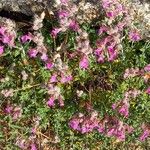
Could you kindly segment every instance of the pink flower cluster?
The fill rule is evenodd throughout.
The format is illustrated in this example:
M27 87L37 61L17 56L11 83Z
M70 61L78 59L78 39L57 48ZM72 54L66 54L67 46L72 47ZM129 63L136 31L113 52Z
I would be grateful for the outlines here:
M12 97L14 93L13 94L14 90L12 89L3 89L1 92L2 95L7 98L8 97Z
M131 98L136 98L141 92L139 90L133 89L135 90L130 90L126 92L125 92L123 100L122 100L118 102L113 104L112 107L114 111L115 109L118 113L127 118L129 115L129 111L130 103L129 103Z
M119 16L124 16L122 15L126 14L126 11L123 5L117 0L102 0L102 6L105 11L106 15L108 18L113 20L117 18Z
M15 145L19 147L20 149L24 150L28 149L29 150L38 150L36 145L34 141L29 139L21 138L23 137L18 137L16 140L16 141Z
M143 70L141 70L138 68L127 68L125 71L124 75L124 79L131 78L138 76L144 75L143 74Z
M79 34L80 35L76 37L76 43L77 41L76 47L78 54L81 58L79 64L80 68L83 69L87 69L89 66L89 57L91 53L92 55L92 48L90 46L90 42L88 36L88 34L84 31L80 29L78 32Z
M135 30L131 30L129 33L129 39L134 42L136 42L140 40L141 40L141 36L139 32L140 31L133 29Z
M69 126L74 130L81 132L82 134L86 133L91 132L95 129L97 129L99 121L99 119L97 117L98 113L97 115L97 112L93 112L89 115L85 115L81 113L78 114L73 116L69 122Z
M57 85L49 84L48 86L48 90L49 98L47 102L47 106L52 107L54 107L56 104L57 101L60 107L64 106L63 96L61 94L61 90Z
M0 41L4 44L8 45L10 47L14 47L15 45L16 34L14 30L12 28L8 28L4 26L1 26L0 29Z
M31 48L28 50L28 54L30 58L35 58L39 55L38 54L40 55L40 59L45 63L45 68L48 69L52 69L53 65L53 64L50 58L48 58L47 51L47 49L45 47L43 42L44 40L43 36L39 33L35 33L35 35L34 35L30 33L26 34L20 37L22 43L31 42L31 41L35 43L36 45L36 47L35 48Z
M105 23L102 24L99 30L99 35L100 35L102 39L98 39L96 45L97 45L97 49L95 50L95 54L99 63L103 63L105 60L106 57L109 62L113 61L117 58L119 51L122 47L121 45L122 33L126 26L127 22L126 23L127 16L127 12L125 8L119 1L115 0L102 0L102 6L106 14ZM122 18L122 20L120 20L117 18ZM115 23L113 22L117 22L117 24Z
M98 118L98 114L94 112L92 112L91 115L85 115L80 113L76 115L73 116L69 122L69 125L72 129L82 133L82 134L92 132L93 130L97 130L100 133L102 133L107 136L112 137L116 137L118 140L123 141L125 140L125 137L126 133L130 133L134 130L133 129L132 127L128 125L123 123L122 121L118 120L118 118L110 116L106 116L102 119L101 120Z
M64 32L69 29L73 30L74 31L78 31L79 27L79 26L75 19L75 13L76 13L78 9L76 5L75 5L70 1L66 1L64 2L60 2L59 6L57 7L59 8L58 15L60 27L58 28L54 28L51 32L51 36L54 38L56 38L57 34L62 31L63 32Z
M142 140L142 142L145 141L145 138L146 140L149 136L150 138L150 125L148 124L143 123L142 126L143 133L141 134L139 138L141 142Z
M17 120L17 119L21 118L22 114L22 108L20 106L16 106L8 104L5 108L4 112L9 115L12 116L13 120Z

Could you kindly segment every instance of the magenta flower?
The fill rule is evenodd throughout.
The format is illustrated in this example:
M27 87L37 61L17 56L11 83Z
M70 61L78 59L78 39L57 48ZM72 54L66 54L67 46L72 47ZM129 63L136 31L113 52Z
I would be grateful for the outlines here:
M69 13L66 11L63 10L58 13L59 18L63 18L68 17Z
M47 61L45 65L46 69L48 69L49 70L53 68L54 65L53 64L49 59L48 63Z
M73 119L69 122L69 126L73 129L75 130L79 130L80 126L79 128L80 121L79 123L79 119Z
M87 69L89 65L89 61L87 57L88 56L84 56L80 61L79 66L81 67L79 68L86 69Z
M0 46L0 55L2 55L4 51L4 47L2 46Z
M111 61L115 60L117 56L117 52L115 50L113 46L109 46L108 48L108 52L109 56L108 60Z
M29 49L28 52L28 54L30 58L34 58L37 57L38 51L35 49Z
M141 142L146 141L144 140L150 136L150 131L148 130L144 130L144 131L141 135L139 139L141 140L139 141L143 141Z
M59 28L54 28L51 32L51 36L54 38L56 38L57 34L62 30Z
M125 104L120 108L119 108L118 112L125 117L128 117L129 115L129 106Z
M33 142L31 145L31 150L37 150L36 146Z
M57 82L57 74L53 74L50 79L50 83L53 83Z
M114 12L110 11L111 12L106 12L106 16L110 18L113 18L114 16Z
M13 107L9 105L7 105L6 109L5 107L5 112L9 114L12 113L13 109Z
M4 35L2 38L2 42L5 44L7 44L11 47L15 46L14 45L15 36L13 35Z
M108 31L108 27L104 25L102 25L99 30L98 33L101 34Z
M47 104L49 107L53 107L55 105L54 101L55 101L54 97L50 97L48 101L47 100Z
M129 39L134 42L141 40L141 37L139 33L137 32L139 31L134 30L132 31L130 31L129 34Z
M70 25L69 26L72 30L77 31L79 30L79 26L75 20L71 20Z
M104 55L101 55L99 56L97 61L100 63L104 63Z
M20 38L22 43L24 43L28 41L31 41L32 40L32 36L30 34L26 35L21 36L21 38Z

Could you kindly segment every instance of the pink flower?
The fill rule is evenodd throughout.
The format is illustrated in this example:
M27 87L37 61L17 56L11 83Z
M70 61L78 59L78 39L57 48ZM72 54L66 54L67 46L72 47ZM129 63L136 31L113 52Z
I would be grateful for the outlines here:
M60 107L63 107L64 106L64 102L62 96L59 96L58 100Z
M150 131L148 130L144 130L144 131L141 135L139 139L141 140L139 141L146 141L144 140L150 136Z
M129 106L125 104L120 108L119 108L118 112L125 117L128 117L129 115Z
M72 119L69 123L69 125L72 129L77 130L79 129L79 122L80 124L79 119Z
M24 43L28 41L31 41L32 40L32 36L29 34L27 35L25 35L21 36L21 40L23 44Z
M68 17L69 13L67 11L63 11L63 10L58 13L59 18L63 18Z
M146 71L150 71L150 64L149 64L145 66L144 69Z
M150 95L150 88L149 86L146 90L146 93Z
M61 78L61 83L66 83L72 80L72 76L70 75L64 76L66 75L62 75Z
M79 27L79 26L75 20L71 20L69 27L73 30L76 31L78 31Z
M9 105L5 108L5 112L9 114L12 112L13 108L13 107Z
M115 60L117 56L117 52L115 50L113 46L109 46L108 48L108 52L109 56L108 60L111 61Z
M48 57L46 53L42 53L41 60L46 61L48 60Z
M62 4L67 4L68 2L68 0L60 0Z
M49 107L53 107L55 105L54 101L55 101L54 97L50 97L48 101L47 100L47 104Z
M14 108L13 113L13 119L16 120L20 118L21 118L22 114L22 108L18 106Z
M95 53L95 55L99 56L99 54L100 56L103 50L102 48L97 48L94 53Z
M4 35L2 38L2 42L5 44L7 44L12 47L14 46L15 35Z
M58 82L57 81L57 74L53 74L50 79L50 83Z
M129 34L129 39L134 42L141 40L141 37L139 33L137 32L139 31L134 30L132 31L130 31Z
M101 55L99 56L97 61L100 63L104 63L104 57L105 56Z
M2 46L0 46L0 55L2 55L4 51L4 47Z
M114 103L113 105L112 103L112 108L113 110L116 109L117 105Z
M102 25L99 30L98 33L101 34L108 31L108 27L104 25Z
M89 65L89 61L87 57L88 56L84 56L80 61L79 66L81 67L79 68L86 69L87 69Z
M28 54L30 58L33 58L37 57L38 51L35 49L29 49Z
M33 142L31 145L31 150L37 150L36 146Z
M56 38L57 34L62 30L59 28L54 28L51 32L51 36L54 38Z
M0 34L3 35L5 34L6 28L4 27L0 27Z
M45 66L47 70L48 68L48 70L52 69L53 65L54 66L52 62L49 60L50 61L46 62Z
M114 17L114 12L110 11L111 12L106 12L106 16L110 18Z

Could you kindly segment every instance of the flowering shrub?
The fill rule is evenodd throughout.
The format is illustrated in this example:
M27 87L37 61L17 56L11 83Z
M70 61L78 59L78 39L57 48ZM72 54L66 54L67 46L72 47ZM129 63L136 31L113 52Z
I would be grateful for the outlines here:
M56 8L53 20L44 20L45 15L44 11L41 15L35 15L33 23L32 29L26 31L16 30L15 23L8 19L4 24L0 26L0 148L3 149L44 150L53 149L113 149L117 148L126 149L136 149L137 147L141 149L148 149L150 146L149 140L150 134L150 103L149 99L150 91L150 63L149 59L150 55L150 45L147 34L142 30L140 25L131 14L129 7L135 6L122 0L104 0L98 1L99 9L95 10L93 5L94 12L98 11L99 15L90 18L97 20L84 21L80 21L81 3L78 5L68 0L61 0L55 2ZM84 10L87 12L89 3Z

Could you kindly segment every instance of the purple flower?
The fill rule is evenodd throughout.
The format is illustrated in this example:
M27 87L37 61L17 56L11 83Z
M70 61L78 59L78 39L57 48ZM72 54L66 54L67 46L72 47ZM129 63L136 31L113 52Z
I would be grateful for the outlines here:
M4 47L2 46L0 46L0 55L2 55L4 51Z
M89 65L89 61L87 57L88 56L84 56L80 61L79 66L81 67L79 68L86 69L87 69Z

